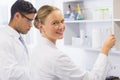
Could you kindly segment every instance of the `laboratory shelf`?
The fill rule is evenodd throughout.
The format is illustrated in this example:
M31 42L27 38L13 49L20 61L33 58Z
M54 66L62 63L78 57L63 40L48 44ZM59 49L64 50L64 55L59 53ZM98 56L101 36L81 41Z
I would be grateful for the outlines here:
M108 19L106 20L77 20L69 21L65 21L65 23L90 23L103 22L112 22L112 19ZM117 21L118 21L118 20L117 19ZM119 19L119 21L120 21L120 20Z

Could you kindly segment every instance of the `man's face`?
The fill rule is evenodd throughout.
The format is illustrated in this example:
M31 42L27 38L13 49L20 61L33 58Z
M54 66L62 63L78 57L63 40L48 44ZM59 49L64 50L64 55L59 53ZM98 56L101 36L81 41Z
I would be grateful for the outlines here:
M29 31L32 26L32 22L34 18L35 14L36 13L27 14L19 13L19 17L20 15L18 22L17 20L16 29L19 33L25 34Z

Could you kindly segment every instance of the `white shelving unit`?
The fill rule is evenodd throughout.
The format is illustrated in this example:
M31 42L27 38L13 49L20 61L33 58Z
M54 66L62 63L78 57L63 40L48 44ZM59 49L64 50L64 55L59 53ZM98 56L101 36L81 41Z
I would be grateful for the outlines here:
M105 1L97 0L64 0L63 3L63 12L65 16L66 30L65 29L64 40L64 45L68 45L73 46L74 44L75 43L76 46L84 46L86 48L92 48L91 50L101 47L104 40L108 34L114 33L116 37L116 42L115 49L118 51L120 51L120 9L119 11L120 5L120 0L103 0ZM70 14L69 7L74 12L77 7L77 4L80 4L80 7L82 11L82 14L84 18L84 20L74 20L74 18L71 19L71 16L68 16L69 12ZM74 13L72 13L72 17L74 17ZM103 9L107 9L105 10L103 12ZM67 19L66 17L67 14ZM84 35L84 39L83 37ZM96 39L95 37L96 35ZM75 42L73 41L77 41ZM82 44L81 42L82 40ZM79 44L76 44L77 43Z
M113 14L114 22L113 20L114 33L116 36L116 45L115 45L117 50L119 50L120 52L120 10L119 12L120 4L120 0L113 0Z

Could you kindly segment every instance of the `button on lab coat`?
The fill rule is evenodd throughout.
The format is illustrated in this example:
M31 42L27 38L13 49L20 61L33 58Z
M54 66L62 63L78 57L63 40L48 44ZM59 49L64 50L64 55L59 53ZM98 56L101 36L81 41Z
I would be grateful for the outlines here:
M44 38L42 38L40 42L39 41L38 46L34 47L33 51L32 51L30 59L31 63L32 75L34 76L32 80L105 80L105 76L107 64L107 56L103 54L99 54L99 57L98 57L96 62L93 68L90 72L81 70L80 67L76 66L71 60L68 56L59 50L57 48L53 43L48 40Z
M15 31L14 29L9 26L5 26L7 27L0 28L0 80L29 80L29 68L28 55L25 50L23 45L22 44L19 39L20 35L20 34Z

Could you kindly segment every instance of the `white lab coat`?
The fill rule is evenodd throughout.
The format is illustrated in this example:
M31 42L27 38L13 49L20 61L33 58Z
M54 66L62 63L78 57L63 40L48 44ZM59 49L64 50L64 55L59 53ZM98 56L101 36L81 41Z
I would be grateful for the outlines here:
M106 68L108 63L107 56L103 54L100 54L93 68L90 72L81 70L80 67L76 66L71 60L68 56L59 50L57 48L53 43L48 40L44 38L42 38L40 42L39 41L38 46L35 47L32 52L31 55L30 59L31 63L32 75L33 75L31 79L32 80L105 80L105 75L104 75L106 72Z
M20 35L19 33L12 28L8 26L1 28L0 29L0 80L29 80L29 67L28 56L28 52L27 54L23 45L20 41L19 39Z

